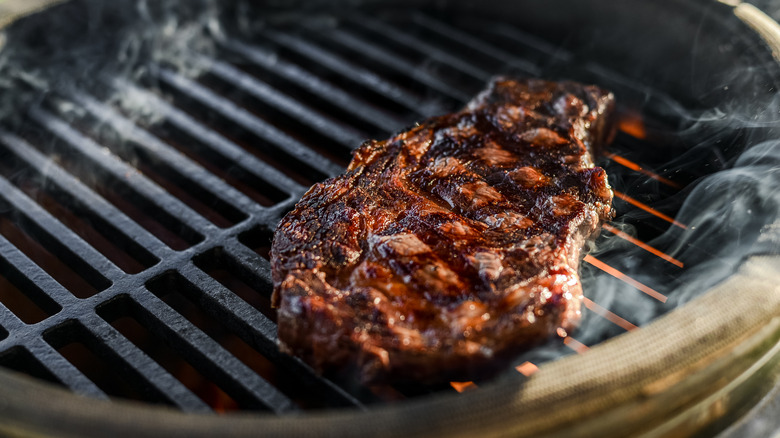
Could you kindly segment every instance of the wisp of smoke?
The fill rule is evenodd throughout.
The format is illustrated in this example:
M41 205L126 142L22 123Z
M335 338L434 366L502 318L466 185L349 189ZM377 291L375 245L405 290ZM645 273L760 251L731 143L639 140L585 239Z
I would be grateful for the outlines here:
M7 42L0 54L0 119L9 124L19 123L23 115L18 111L52 94L63 95L107 89L100 79L107 77L121 77L135 80L144 75L150 65L163 63L185 75L194 76L201 72L191 53L195 51L209 55L215 51L215 40L221 36L220 13L220 2L216 0L149 0L110 2L90 0L75 0L59 6L49 13L32 16L7 30ZM132 94L114 94L107 99L129 113L130 118L155 121L159 117L151 108Z

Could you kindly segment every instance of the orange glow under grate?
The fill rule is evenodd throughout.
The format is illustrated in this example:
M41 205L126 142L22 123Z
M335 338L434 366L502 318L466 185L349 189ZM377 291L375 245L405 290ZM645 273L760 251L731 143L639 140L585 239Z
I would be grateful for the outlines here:
M468 382L450 382L450 384L457 392L462 393L465 391L476 389L478 387L475 383L471 381L466 381Z
M603 228L623 239L628 241L637 246L683 269L684 264L680 261L661 251L648 245L608 224L604 224Z
M625 282L654 298L664 303L667 301L667 297L659 292L630 277L618 270L606 264L590 255L585 255L584 261Z

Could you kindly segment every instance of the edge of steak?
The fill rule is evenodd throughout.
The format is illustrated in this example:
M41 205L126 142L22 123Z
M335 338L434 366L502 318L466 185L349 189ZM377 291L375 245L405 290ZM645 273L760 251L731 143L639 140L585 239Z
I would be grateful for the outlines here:
M596 87L570 82L497 78L460 112L430 119L385 141L368 141L356 150L346 173L313 186L279 225L272 244L273 305L278 307L278 333L280 350L300 357L319 371L355 372L363 382L414 380L428 382L476 378L520 351L549 338L559 329L570 330L579 322L582 293L578 272L582 246L612 214L612 193L604 170L593 165L592 154L614 137L612 94Z

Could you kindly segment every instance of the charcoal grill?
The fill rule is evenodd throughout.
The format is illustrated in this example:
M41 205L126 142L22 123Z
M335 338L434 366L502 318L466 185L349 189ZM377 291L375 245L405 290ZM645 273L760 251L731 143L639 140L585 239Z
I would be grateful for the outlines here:
M58 80L41 93L35 80L20 80L18 111L6 117L0 130L0 329L0 430L9 435L232 436L407 436L439 434L451 436L602 435L715 433L742 415L774 386L777 374L780 303L777 226L759 221L735 225L744 248L731 260L716 249L735 233L713 231L710 242L687 238L697 225L685 222L699 206L688 197L703 177L733 166L746 148L778 137L776 99L780 27L752 6L736 2L547 2L360 3L338 8L317 2L288 5L231 3L207 27L207 44L171 52L182 59L164 58L127 46L127 67L62 69L73 80ZM496 73L576 79L614 89L620 102L621 133L602 161L617 192L618 217L597 242L597 251L585 259L586 325L601 327L594 332L568 334L517 360L517 368L486 382L456 382L441 387L365 386L314 373L299 360L277 352L274 310L270 308L269 248L274 226L312 183L342 172L351 150L367 137L381 138L427 116L458 109ZM6 51L29 46L45 74L46 57L74 44L74 56L89 57L95 34L124 38L156 12L127 6L99 7L100 2L74 0L14 22L8 29ZM700 282L698 299L684 293L697 266L716 260L718 274ZM702 122L713 107L751 115L747 121ZM644 302L640 314L628 312L625 303Z

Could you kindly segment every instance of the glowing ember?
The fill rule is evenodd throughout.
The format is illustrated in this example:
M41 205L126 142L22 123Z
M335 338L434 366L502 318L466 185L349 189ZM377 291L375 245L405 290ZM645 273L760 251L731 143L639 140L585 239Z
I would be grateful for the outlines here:
M586 296L583 301L585 305L588 309L610 321L614 323L624 329L628 331L638 328L637 326L631 323L623 318L612 312L600 306L589 299Z
M460 393L462 393L465 391L476 389L478 387L475 383L471 381L466 381L468 382L450 382L450 384L454 389Z
M520 373L528 377L535 373L537 370L538 372L538 367L534 364L530 362L527 361L519 365L514 368Z
M646 138L647 134L645 126L640 114L632 111L633 112L624 112L620 114L620 118L618 121L618 129L623 132L633 137L640 139Z
M613 189L614 194L619 198L645 211L670 223L683 229L687 229L688 227L676 220L629 196L623 193Z
M681 268L685 265L680 261L661 251L651 246L646 244L608 224L604 224L603 228L608 231L629 242Z
M659 292L630 277L618 270L606 264L590 255L585 255L584 261L625 282L633 286L641 291L662 302L667 302L667 297Z
M611 153L607 153L605 156L615 162L634 171L641 173L651 178L670 186L679 189L683 188L681 185L644 168L638 164L618 155Z
M589 347L571 337L566 337L564 340L564 344L571 349L577 353L581 354L589 350Z

